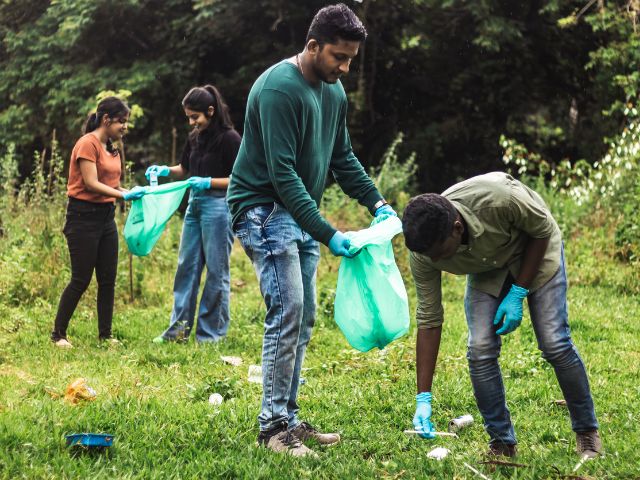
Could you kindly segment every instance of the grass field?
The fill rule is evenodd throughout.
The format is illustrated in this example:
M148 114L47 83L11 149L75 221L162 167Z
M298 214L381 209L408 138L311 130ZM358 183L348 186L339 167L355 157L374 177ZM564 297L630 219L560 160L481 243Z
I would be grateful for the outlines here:
M462 305L465 278L445 276L446 323L434 388L434 423L443 431L449 419L470 412L476 421L457 438L428 441L402 434L412 423L415 389L415 331L380 351L361 353L351 349L332 319L332 304L338 263L324 249L319 271L318 318L307 356L300 395L302 419L329 431L339 431L344 441L328 449L317 448L319 459L295 459L256 448L257 420L261 386L247 382L247 366L259 363L264 310L250 263L236 245L233 256L232 324L227 339L215 346L188 344L154 345L150 340L166 327L171 307L171 284L176 257L136 260L138 266L163 261L169 266L161 277L143 279L141 291L146 298L126 303L127 285L119 279L114 331L122 346L99 345L91 287L71 322L70 337L76 348L67 352L53 348L48 339L56 304L49 298L23 305L0 305L0 478L378 478L398 479L421 478L478 478L464 465L465 461L490 478L535 479L569 476L578 459L566 409L553 403L562 396L552 370L540 357L530 323L526 319L518 330L505 339L501 360L509 402L520 445L519 468L482 466L487 439L473 398L465 356L466 330ZM600 249L597 235L585 235L566 244L570 282L570 314L573 336L588 368L606 455L582 466L578 473L590 479L639 478L640 418L640 347L639 298L623 288L630 268L616 263ZM107 452L72 454L65 445L64 435L75 432L107 432L116 435L114 446ZM85 377L98 394L97 400L73 407L55 396L77 377ZM446 446L452 453L440 463L425 456L434 446ZM414 298L404 250L396 249L410 295ZM220 355L242 356L244 364L237 368L220 361ZM211 406L206 399L216 391L226 398L221 406ZM162 242L176 242L178 221Z

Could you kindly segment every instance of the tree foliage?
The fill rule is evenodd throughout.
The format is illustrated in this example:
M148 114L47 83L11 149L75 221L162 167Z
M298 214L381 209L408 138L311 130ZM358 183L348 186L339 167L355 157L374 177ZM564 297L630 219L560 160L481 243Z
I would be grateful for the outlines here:
M403 156L415 150L421 188L439 189L461 177L501 167L500 134L516 139L552 161L595 161L607 150L602 138L616 134L621 127L621 108L640 91L640 39L637 27L640 1L540 0L399 0L388 2L380 0L346 1L364 19L370 35L344 82L351 102L350 122L354 145L364 165L375 165L399 133L404 132ZM146 112L127 140L127 156L140 167L153 162L169 162L172 148L172 129L176 127L179 143L189 130L179 102L191 85L209 83L218 85L228 101L235 123L241 131L246 97L253 81L267 66L302 49L310 18L327 1L243 0L23 0L19 2L1 0L0 9L0 142L16 144L23 175L33 168L33 150L42 151L55 128L63 151L72 145L98 91L126 89L132 92L130 100Z

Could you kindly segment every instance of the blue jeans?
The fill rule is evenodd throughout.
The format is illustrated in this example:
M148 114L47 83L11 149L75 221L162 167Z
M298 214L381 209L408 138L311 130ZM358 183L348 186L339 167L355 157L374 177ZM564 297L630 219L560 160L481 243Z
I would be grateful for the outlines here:
M546 284L528 296L527 300L533 327L543 358L552 365L569 410L573 430L578 433L598 429L586 369L572 341L568 324L567 283L563 251L559 270ZM492 443L513 444L517 443L505 397L505 391L498 361L501 347L501 337L495 334L497 328L492 323L500 302L509 291L513 278L508 278L498 298L467 286L465 298L465 311L469 330L467 358L476 401Z
M261 409L258 419L262 432L287 425L290 430L299 425L297 397L300 374L306 348L311 336L316 310L316 293L315 289L317 265L319 260L319 244L299 227L287 210L278 203L251 208L241 215L234 228L236 234L255 269L267 310L265 321L262 354L263 394Z
M205 283L199 306L196 333L196 340L200 342L214 342L225 336L230 322L229 306L230 284L230 273L229 262L233 239L231 228L231 219L226 200L226 192L219 190L207 190L197 193L191 192L184 220L177 267L174 283L174 302L169 328L161 335L168 340L187 340L193 327L201 275L206 264L207 270Z

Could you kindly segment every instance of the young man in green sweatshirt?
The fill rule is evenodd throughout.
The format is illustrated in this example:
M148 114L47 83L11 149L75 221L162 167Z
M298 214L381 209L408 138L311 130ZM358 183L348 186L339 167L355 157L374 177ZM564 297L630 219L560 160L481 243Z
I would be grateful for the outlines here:
M346 125L347 98L339 78L348 72L350 64L366 36L365 28L355 14L343 4L324 7L314 17L302 52L269 68L255 82L248 96L243 138L227 193L235 233L255 268L267 310L262 351L263 392L258 443L275 451L284 451L299 457L314 453L301 442L314 438L319 444L334 444L340 440L339 435L323 433L298 418L297 395L301 368L315 319L315 283L320 241L336 256L349 256L349 241L345 235L333 227L320 215L319 206L328 174L332 173L342 190L376 215L395 212L386 203L353 153Z
M451 187L442 194L423 194L411 199L403 215L403 230L417 293L417 379L418 391L414 425L424 438L433 438L431 398L432 381L437 359L444 316L441 298L441 271L467 275L467 287L464 304L469 333L467 355L474 394L490 440L489 454L514 456L516 452L516 437L506 403L505 392L498 360L501 347L501 337L519 328L523 314L523 302L526 297L533 327L543 357L552 365L567 403L579 454L593 457L599 454L601 447L595 411L585 367L570 337L567 307L567 282L561 233L547 206L538 194L506 173L494 172L466 180Z

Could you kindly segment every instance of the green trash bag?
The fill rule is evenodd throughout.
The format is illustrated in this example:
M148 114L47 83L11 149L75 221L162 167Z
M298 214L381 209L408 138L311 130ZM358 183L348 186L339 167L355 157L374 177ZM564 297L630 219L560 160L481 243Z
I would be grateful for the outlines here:
M335 320L351 346L356 349L365 352L375 347L382 349L389 343L407 333L409 328L409 319L408 296L399 270L395 262L391 239L403 230L399 217L384 215L374 219L370 228L355 232L346 232L351 241L350 252L361 250L355 258L342 258L339 270L334 309Z
M130 252L137 256L145 256L150 253L164 230L166 223L179 206L186 190L189 186L187 181L181 181L148 188L147 194L141 198L133 201L124 229L124 236Z

